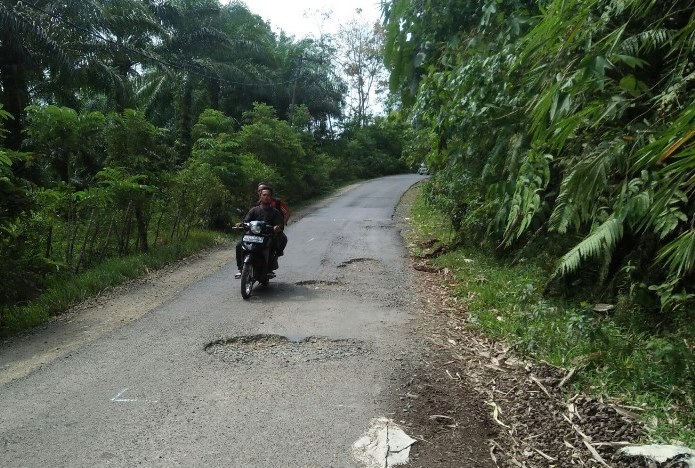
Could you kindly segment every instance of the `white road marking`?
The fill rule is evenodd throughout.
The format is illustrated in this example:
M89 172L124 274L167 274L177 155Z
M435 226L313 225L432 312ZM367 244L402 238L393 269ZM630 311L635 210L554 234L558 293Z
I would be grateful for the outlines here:
M156 403L159 401L155 400L141 400L126 398L122 398L123 394L130 389L126 387L121 390L117 395L112 398L111 399L112 402L139 402Z
M135 402L138 400L134 399L129 399L121 398L121 396L129 389L127 388L123 388L116 396L111 399L112 402Z

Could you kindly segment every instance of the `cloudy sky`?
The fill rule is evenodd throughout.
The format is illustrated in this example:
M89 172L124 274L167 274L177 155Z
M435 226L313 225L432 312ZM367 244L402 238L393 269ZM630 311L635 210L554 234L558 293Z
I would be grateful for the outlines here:
M380 15L379 0L243 0L249 9L269 22L275 31L282 29L289 35L293 35L298 38L312 35L316 37L322 33L336 33L341 22L346 22L354 16L357 8L362 10L361 17L371 22L379 19ZM330 19L322 19L325 14L330 14Z

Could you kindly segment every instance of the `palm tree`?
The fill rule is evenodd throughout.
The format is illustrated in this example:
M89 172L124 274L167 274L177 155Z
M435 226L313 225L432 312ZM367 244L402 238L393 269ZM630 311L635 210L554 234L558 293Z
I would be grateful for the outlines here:
M212 59L213 50L230 47L230 38L214 26L220 15L220 6L217 0L171 0L166 3L168 7L153 10L160 15L157 19L162 27L163 34L160 43L154 48L155 54L163 59L151 64L157 71L149 74L150 79L146 84L151 92L149 102L154 103L157 94L165 92L162 81L165 77L170 78L177 92L178 104L178 113L176 130L181 158L186 159L190 153L192 123L202 109L195 107L194 90L207 79L215 79L220 75Z
M44 69L54 74L68 71L73 63L61 43L65 31L59 21L47 13L69 9L74 2L35 1L30 5L17 0L4 0L0 5L0 88L0 103L12 117L5 125L8 132L5 144L12 149L20 149L25 117L25 108L30 102L29 84L33 81L44 79ZM34 21L37 15L43 15L45 21Z
M344 102L344 97L347 93L347 86L345 82L336 72L333 58L337 52L336 48L332 46L332 37L322 37L318 40L310 39L304 39L297 42L290 38L283 35L279 39L277 45L277 58L278 64L277 79L281 84L277 86L275 106L282 118L288 118L294 108L301 105L305 105L317 127L325 127L330 118L341 118Z

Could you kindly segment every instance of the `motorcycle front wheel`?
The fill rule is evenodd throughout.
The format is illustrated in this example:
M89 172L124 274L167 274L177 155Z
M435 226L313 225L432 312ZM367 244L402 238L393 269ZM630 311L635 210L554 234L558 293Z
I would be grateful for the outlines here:
M251 263L245 263L242 270L240 287L241 285L241 294L243 299L247 300L250 298L255 282L254 278L253 267Z

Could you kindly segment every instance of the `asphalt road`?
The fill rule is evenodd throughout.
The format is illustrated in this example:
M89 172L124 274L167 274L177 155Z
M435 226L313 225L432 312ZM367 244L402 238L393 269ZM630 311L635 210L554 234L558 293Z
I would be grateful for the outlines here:
M268 289L256 291L250 301L242 300L232 261L206 278L199 280L144 316L116 328L21 377L7 381L0 379L0 466L138 466L315 467L356 467L350 449L374 418L388 415L402 362L418 358L409 323L413 300L405 250L392 215L401 195L422 176L401 175L366 182L324 202L287 228L289 244L277 275Z

